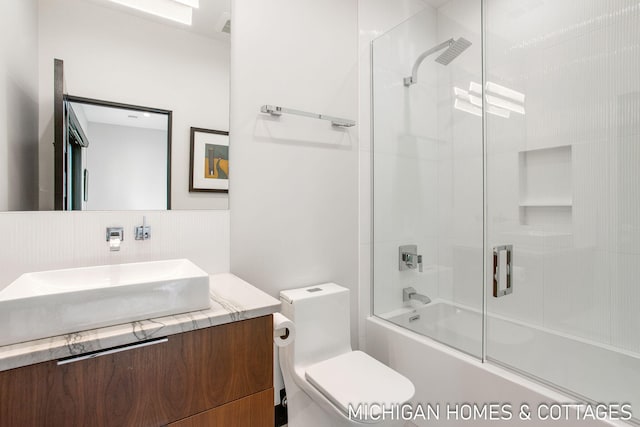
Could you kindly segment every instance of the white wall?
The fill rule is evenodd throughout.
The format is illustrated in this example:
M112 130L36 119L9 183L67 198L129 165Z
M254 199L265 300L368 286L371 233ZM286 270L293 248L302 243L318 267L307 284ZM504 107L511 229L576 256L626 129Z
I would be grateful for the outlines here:
M4 241L0 248L0 290L26 272L85 266L179 258L188 258L210 274L229 271L229 212L224 210L214 211L189 211L88 212L40 212L0 213L0 233ZM125 237L119 252L110 252L105 229L110 226L124 226ZM147 223L151 228L152 238L146 241L134 240L134 227L142 224L142 215L147 216Z
M280 290L333 281L351 289L352 339L357 340L358 263L357 240L358 151L357 128L332 128L331 122L290 115L273 118L258 112L262 104L271 104L351 119L357 119L357 13L355 1L333 0L320 2L309 0L288 0L275 3L258 0L243 0L234 3L232 42L233 94L231 132L234 141L231 145L231 230L232 272L277 298Z
M231 109L230 181L231 229L231 272L277 298L280 290L332 281L351 289L351 331L353 345L357 348L358 328L358 255L357 238L358 156L357 127L348 129L333 128L329 122L290 115L273 118L259 112L261 105L270 104L357 120L357 13L355 0L288 0L277 2L265 2L261 0L234 1L231 66L234 71L231 83L233 98ZM276 390L283 386L276 358L274 370Z
M90 144L87 150L86 166L89 171L89 195L86 209L93 210L114 210L165 209L167 204L166 182L167 178L166 168L167 160L167 131L161 130L90 122L88 128L90 136Z
M189 128L193 126L227 131L229 123L229 45L225 43L87 1L79 0L40 0L39 20L40 160L40 209L53 209L53 146L53 58L64 59L66 91L72 95L164 109L173 110L172 167L172 209L211 209L228 208L227 194L188 193L189 163Z
M37 0L1 1L0 6L0 35L2 39L0 55L0 211L32 210L38 208L38 110L37 106L38 98L37 72L38 68L38 29Z

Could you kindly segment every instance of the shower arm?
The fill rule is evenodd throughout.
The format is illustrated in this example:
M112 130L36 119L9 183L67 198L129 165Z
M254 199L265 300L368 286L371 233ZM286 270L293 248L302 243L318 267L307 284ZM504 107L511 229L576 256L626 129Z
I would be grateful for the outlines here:
M419 67L425 58L443 49L450 47L454 43L454 39L452 38L426 51L419 56L413 66L412 71L412 75L404 78L404 85L408 87L413 84L417 83L417 74Z

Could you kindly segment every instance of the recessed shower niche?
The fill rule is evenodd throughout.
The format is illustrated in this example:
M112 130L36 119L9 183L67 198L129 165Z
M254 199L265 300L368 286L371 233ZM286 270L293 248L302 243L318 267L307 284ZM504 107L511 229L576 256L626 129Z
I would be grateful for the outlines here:
M520 224L525 225L547 225L570 226L572 218L572 208L573 204L571 174L572 153L570 144L554 147L533 149L519 152L519 196Z

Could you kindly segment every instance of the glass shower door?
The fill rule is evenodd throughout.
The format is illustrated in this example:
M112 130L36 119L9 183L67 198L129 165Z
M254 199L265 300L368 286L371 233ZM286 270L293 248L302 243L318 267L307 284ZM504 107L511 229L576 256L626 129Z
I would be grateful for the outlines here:
M486 173L486 360L503 365L589 401L612 403L630 402L637 418L640 410L640 192L640 3L628 0L564 0L560 1L484 0L485 43L485 77L484 82Z
M373 136L373 309L375 315L477 357L482 358L482 278L483 256L482 139L481 97L470 94L470 87L481 86L481 0L452 0L437 8L426 5L422 11L374 40L372 46Z

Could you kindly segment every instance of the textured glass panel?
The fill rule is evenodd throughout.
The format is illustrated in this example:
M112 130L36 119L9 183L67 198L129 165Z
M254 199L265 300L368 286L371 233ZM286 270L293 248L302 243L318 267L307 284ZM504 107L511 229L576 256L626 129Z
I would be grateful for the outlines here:
M524 114L511 114L508 120L490 114L486 118L488 245L514 244L514 293L500 298L487 297L487 357L591 400L605 402L632 402L635 415L640 413L640 222L640 2L627 0L485 0L485 84L491 82L524 94Z

